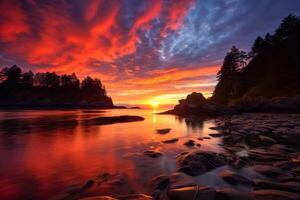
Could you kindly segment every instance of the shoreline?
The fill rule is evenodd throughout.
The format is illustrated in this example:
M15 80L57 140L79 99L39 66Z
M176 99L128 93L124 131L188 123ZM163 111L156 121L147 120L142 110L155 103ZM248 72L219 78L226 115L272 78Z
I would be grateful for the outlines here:
M63 105L61 104L51 104L46 105L42 104L27 104L29 105L23 104L17 104L19 105L13 104L0 104L0 110L13 110L17 109L20 110L28 110L35 109L39 110L42 109L53 110L57 109L61 110L78 109L134 109L136 108L132 108L123 106L109 106L91 105L86 105L68 104Z

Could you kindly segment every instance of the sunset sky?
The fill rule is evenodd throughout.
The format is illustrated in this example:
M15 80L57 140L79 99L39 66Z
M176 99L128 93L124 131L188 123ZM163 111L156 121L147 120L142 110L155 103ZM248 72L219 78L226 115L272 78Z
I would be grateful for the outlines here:
M5 67L17 64L25 70L42 71L54 71L60 74L74 72L81 78L87 75L101 79L116 104L146 104L155 101L161 104L174 104L189 93L193 91L201 92L206 96L210 95L216 82L216 75L226 51L233 45L247 51L255 38L268 32L272 32L278 25L283 17L290 13L300 15L300 0L169 0L23 0L0 0L0 67Z

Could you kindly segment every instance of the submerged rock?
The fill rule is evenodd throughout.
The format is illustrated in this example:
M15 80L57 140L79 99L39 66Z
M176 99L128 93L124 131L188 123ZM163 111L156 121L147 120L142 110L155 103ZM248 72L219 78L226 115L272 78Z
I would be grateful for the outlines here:
M224 155L209 151L197 150L185 154L177 156L177 161L178 165L180 168L179 170L187 174L192 176L196 176L209 171L216 168L227 164L227 160L225 156Z
M187 146L194 146L195 145L195 141L193 140L189 140L185 142L184 145Z
M211 135L209 136L216 137L222 137L224 135L220 133L212 133L208 135Z
M86 120L82 122L86 124L99 125L105 125L117 123L122 123L138 121L143 121L144 119L143 117L137 116L124 115L120 116L104 117L99 117L91 119L88 119Z
M166 134L170 132L172 130L170 128L167 128L163 129L156 129L156 132L159 134Z
M173 138L173 139L164 140L163 143L174 143L178 141L178 139L177 138Z
M162 156L162 153L158 151L151 150L147 150L143 152L144 154L152 158L156 158Z

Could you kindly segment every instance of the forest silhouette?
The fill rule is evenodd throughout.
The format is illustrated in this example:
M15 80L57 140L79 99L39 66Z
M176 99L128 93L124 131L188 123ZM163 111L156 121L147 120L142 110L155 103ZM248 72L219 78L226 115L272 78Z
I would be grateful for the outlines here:
M270 98L284 96L295 96L300 94L300 66L299 62L300 54L300 20L298 16L293 15L289 15L283 19L279 27L275 30L274 34L267 33L264 38L260 36L255 40L249 53L240 50L236 47L234 45L226 55L222 66L217 75L218 81L213 94L212 99L215 102L225 104L238 99L244 99L258 97Z
M5 105L59 105L90 106L113 107L113 103L111 98L107 96L105 87L98 78L94 79L88 76L81 81L76 77L75 73L68 75L66 74L62 75L58 75L54 72L38 73L34 74L32 71L24 72L17 66L15 65L11 67L2 69L0 73L0 104Z

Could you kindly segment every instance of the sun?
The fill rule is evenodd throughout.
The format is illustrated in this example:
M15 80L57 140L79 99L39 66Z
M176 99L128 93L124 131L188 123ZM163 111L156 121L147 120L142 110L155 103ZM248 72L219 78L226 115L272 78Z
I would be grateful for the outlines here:
M155 108L160 104L158 102L153 100L153 101L150 102L151 106L154 108Z

